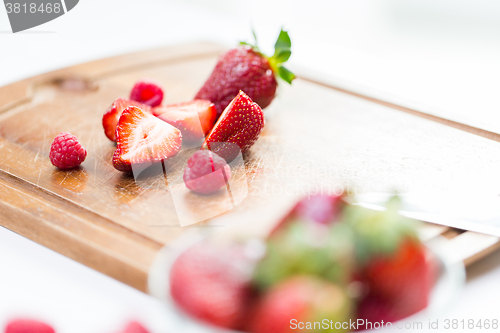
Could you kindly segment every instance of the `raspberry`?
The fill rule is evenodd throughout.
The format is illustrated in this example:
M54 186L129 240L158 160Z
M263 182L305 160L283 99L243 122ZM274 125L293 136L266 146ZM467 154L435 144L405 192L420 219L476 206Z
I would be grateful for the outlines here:
M123 333L149 333L149 331L143 326L139 323L135 321L130 321L122 332Z
M77 137L67 132L63 132L56 136L52 143L49 157L53 165L61 169L67 169L75 167L80 165L85 159L87 155L87 151L78 141Z
M49 325L45 323L33 320L25 319L17 319L9 322L6 326L4 332L7 333L55 333L55 330Z
M130 99L150 106L155 107L160 105L163 99L164 95L162 88L157 84L155 82L142 80L144 81L138 81L134 86L131 91L130 95Z
M223 158L208 150L200 150L195 153L187 162L183 177L186 187L192 191L203 194L208 194L216 191L227 184L225 183L230 180L231 174L230 167Z

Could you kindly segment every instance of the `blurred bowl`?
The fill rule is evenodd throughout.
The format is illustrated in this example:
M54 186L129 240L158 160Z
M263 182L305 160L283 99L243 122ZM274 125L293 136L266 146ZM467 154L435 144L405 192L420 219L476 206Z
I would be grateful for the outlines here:
M208 324L186 314L176 306L175 301L170 297L169 286L169 274L172 265L181 253L214 233L207 232L193 231L187 232L172 243L160 250L151 267L149 275L148 286L150 294L164 302L168 309L171 319L172 329L175 331L203 333L242 333L238 331L229 330ZM441 317L454 304L465 284L465 269L463 263L452 260L446 249L447 241L444 237L437 237L424 243L435 257L439 268L439 275L431 294L429 304L427 308L397 323L410 323L421 322L426 327L428 320ZM394 330L394 328L379 329L378 331ZM228 234L235 235L234 230Z

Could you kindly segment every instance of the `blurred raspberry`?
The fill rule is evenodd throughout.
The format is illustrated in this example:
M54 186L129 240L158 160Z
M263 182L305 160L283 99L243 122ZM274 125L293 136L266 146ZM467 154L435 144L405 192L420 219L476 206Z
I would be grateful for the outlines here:
M197 193L208 194L217 190L226 185L231 177L231 172L230 167L223 158L208 150L200 150L195 153L187 162L183 178L187 188Z
M26 319L17 319L9 322L6 326L4 332L7 333L55 333L55 330L49 325L45 323L39 321Z
M85 159L87 155L87 151L78 141L77 137L67 132L63 132L56 136L52 143L49 157L53 165L61 169L67 169L75 167L80 165Z
M121 333L149 333L149 331L143 326L139 323L135 321L130 321L125 328Z

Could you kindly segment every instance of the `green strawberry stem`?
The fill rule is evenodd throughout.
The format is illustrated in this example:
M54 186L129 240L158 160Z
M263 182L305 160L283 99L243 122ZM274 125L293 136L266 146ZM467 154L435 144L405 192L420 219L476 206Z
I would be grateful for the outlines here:
M296 77L293 73L284 67L283 64L290 58L291 54L291 41L289 36L287 32L282 29L275 44L275 52L272 57L268 57L261 52L257 45L257 38L255 33L252 28L252 32L255 40L255 45L250 44L245 42L241 42L240 44L250 46L257 52L261 54L268 59L270 65L274 73L276 74L287 83L291 84Z

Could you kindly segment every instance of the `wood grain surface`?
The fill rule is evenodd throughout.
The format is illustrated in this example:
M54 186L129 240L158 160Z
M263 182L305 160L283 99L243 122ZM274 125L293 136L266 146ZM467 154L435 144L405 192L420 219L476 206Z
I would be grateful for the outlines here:
M218 223L210 219L224 213L225 221L240 220L239 214L258 208L257 213L245 216L249 223L283 211L298 197L307 193L347 191L357 193L376 191L437 191L467 188L493 192L500 188L500 156L497 142L442 123L403 112L394 107L334 89L308 80L298 79L290 86L281 86L278 97L266 111L266 125L262 136L248 154L233 163L233 181L230 192L222 190L212 196L199 196L186 190L181 179L185 162L196 148L185 149L176 157L165 162L166 172L137 178L117 171L110 164L115 145L105 137L101 123L103 113L118 96L127 96L133 83L142 78L152 78L164 83L167 104L190 100L210 73L222 48L209 43L196 43L125 55L80 65L28 79L0 88L0 224L20 234L145 292L148 270L157 251L191 227L206 228ZM52 166L48 157L51 140L63 130L76 135L88 151L88 158L78 170L62 171ZM446 232L449 228L429 226L423 233L429 238ZM477 248L474 253L478 259L485 249ZM497 243L490 239L489 250Z

